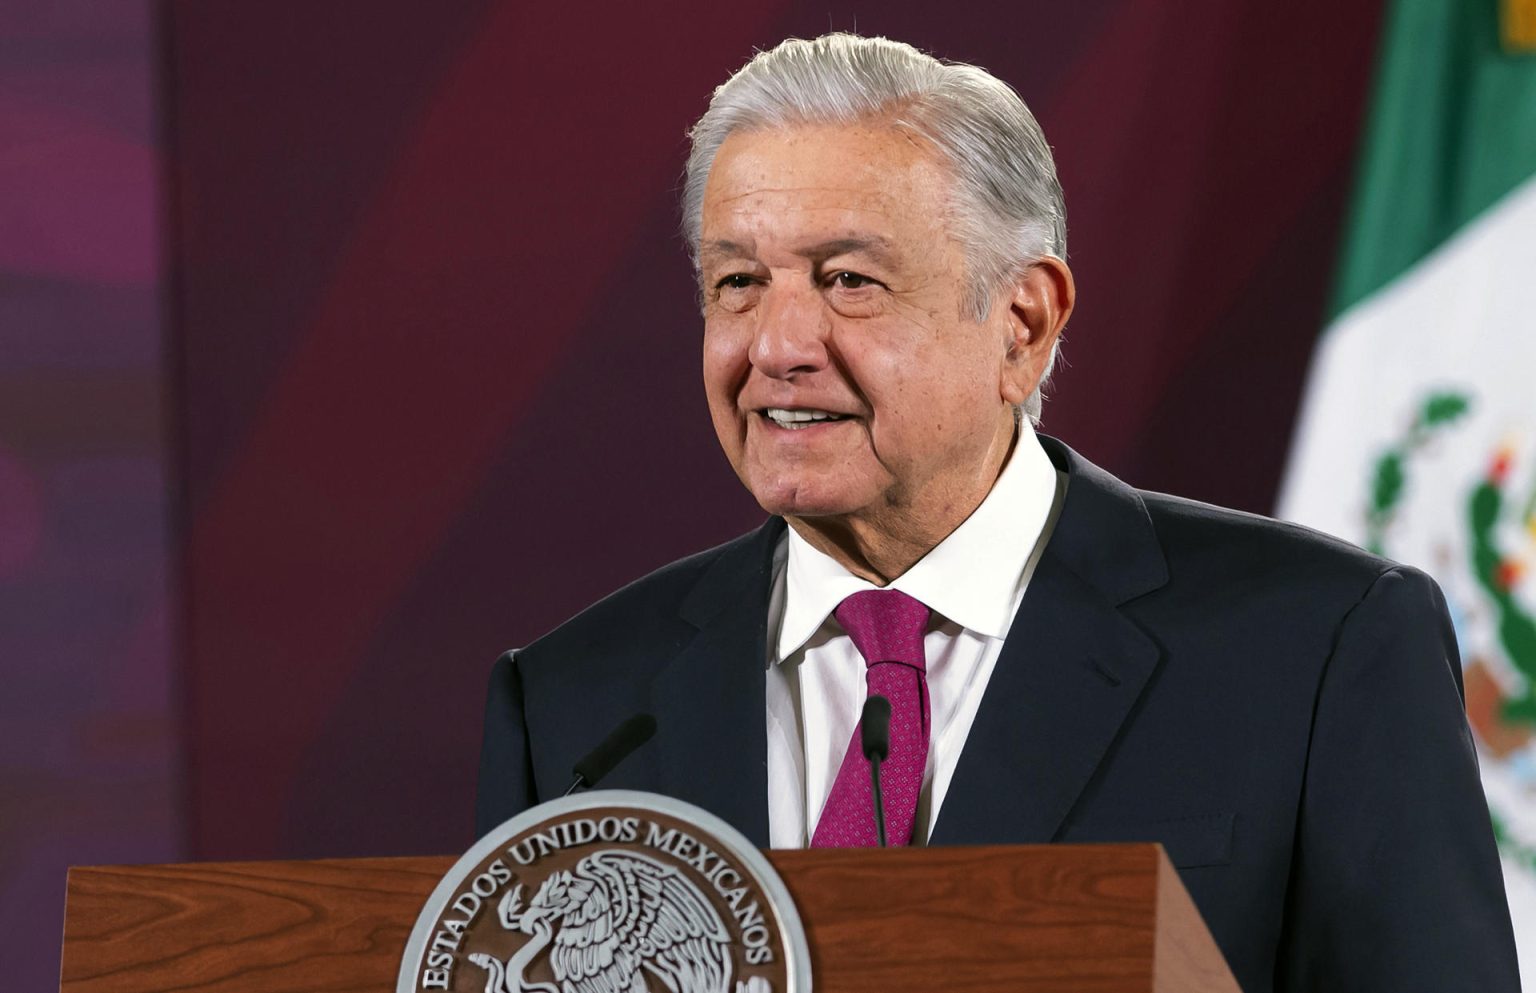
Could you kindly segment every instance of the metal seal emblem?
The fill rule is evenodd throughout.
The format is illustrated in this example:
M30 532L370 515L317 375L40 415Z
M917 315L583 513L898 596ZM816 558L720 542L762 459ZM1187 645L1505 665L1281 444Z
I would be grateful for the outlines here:
M455 863L428 899L405 946L396 992L470 991L479 993L810 993L810 958L803 928L787 889L764 856L734 828L700 808L657 794L603 789L552 801L520 814L489 833Z

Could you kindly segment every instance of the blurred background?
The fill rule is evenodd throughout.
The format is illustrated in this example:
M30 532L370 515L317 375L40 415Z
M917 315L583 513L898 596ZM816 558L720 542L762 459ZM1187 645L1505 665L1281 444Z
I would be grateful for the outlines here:
M90 863L447 853L468 847L484 682L496 654L534 638L602 594L671 559L741 533L762 519L716 449L699 386L700 327L675 209L686 132L716 85L760 47L837 28L886 35L993 70L1026 97L1054 146L1067 198L1072 263L1081 294L1043 427L1132 484L1262 513L1274 513L1315 345L1335 312L1336 276L1387 19L1382 0L1076 0L1072 3L770 2L604 5L385 0L366 3L0 1L0 952L13 990L55 985L66 865ZM1496 34L1498 0L1464 0L1486 13Z

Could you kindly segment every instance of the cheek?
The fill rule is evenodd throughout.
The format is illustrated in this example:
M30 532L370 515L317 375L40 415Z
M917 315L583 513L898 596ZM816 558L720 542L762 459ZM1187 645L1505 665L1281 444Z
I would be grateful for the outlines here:
M734 466L745 444L746 423L738 405L738 399L750 369L747 357L747 337L741 334L737 322L707 319L703 339L703 377L708 408L717 439Z
M872 426L877 430L897 431L906 429L907 423L943 395L933 376L934 364L944 356L931 354L921 347L910 344L895 336L860 341L857 346L844 350L846 374L852 386L863 398L873 415Z
M996 363L939 349L921 349L880 357L866 356L860 389L865 392L874 415L871 426L874 443L886 458L898 461L928 457L973 436L991 434L996 411L1001 404Z
M703 375L708 398L712 406L722 402L733 403L748 368L746 340L728 320L707 320L703 340Z

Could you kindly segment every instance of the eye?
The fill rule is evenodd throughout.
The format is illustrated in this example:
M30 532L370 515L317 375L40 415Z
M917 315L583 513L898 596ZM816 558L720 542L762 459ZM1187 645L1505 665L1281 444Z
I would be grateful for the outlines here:
M715 280L712 290L707 293L707 303L724 311L739 313L749 310L762 294L767 278L748 272L731 272Z
M855 272L845 270L836 272L831 276L830 283L840 289L857 289L867 286L880 285L876 280Z

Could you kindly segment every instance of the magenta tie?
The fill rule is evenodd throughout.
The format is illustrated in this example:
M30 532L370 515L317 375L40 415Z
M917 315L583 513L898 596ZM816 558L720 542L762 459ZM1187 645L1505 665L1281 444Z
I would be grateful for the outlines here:
M910 845L929 747L930 711L926 680L924 636L930 613L926 605L897 590L868 590L851 595L840 603L833 613L865 659L868 694L884 696L891 702L890 753L880 767L889 845ZM869 765L861 750L859 730L855 729L812 838L811 847L872 847L877 845Z

